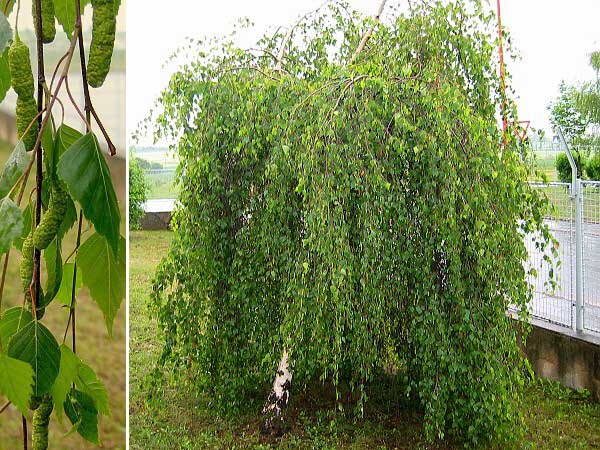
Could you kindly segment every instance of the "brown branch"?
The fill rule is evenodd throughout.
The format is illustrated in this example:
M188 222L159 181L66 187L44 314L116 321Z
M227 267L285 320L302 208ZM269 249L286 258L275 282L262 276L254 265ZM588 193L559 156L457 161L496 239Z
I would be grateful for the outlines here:
M374 25L369 28L369 29L363 36L356 50L352 56L349 63L350 65L353 64L358 56L364 48L367 42L371 36L374 30ZM385 6L386 0L382 0L382 1L376 14L373 18L374 22L379 22L380 18Z
M91 113L100 129L105 139L111 156L116 156L116 148L98 115L92 104L91 106Z
M79 51L82 80L84 95L84 108L86 115L86 121L87 131L91 132L90 121L91 121L90 116L91 110L93 109L89 91L89 87L87 79L87 71L85 59L85 53L82 30L80 26L77 34ZM81 23L81 7L80 0L74 0L75 5L76 19L78 23Z
M42 21L41 14L41 0L34 0L36 12L35 16L38 81L37 86L37 95L38 123L41 127L42 123L41 114L44 108L44 88L46 84L45 79L44 58ZM42 213L42 193L43 173L42 148L40 144L36 142L34 150L37 159L36 170L36 183L37 189L35 213L35 223L36 227L40 224ZM41 251L34 247L34 264L33 287L33 294L31 300L34 319L37 319L37 313L36 308L40 301L41 287ZM41 141L43 130L40 130L36 141Z

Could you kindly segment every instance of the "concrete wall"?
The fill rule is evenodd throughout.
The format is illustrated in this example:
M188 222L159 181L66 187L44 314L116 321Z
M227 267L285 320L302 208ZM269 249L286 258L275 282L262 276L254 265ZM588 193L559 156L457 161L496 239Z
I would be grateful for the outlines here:
M146 230L166 230L170 229L171 213L169 212L147 212L144 217L140 220L141 229Z
M596 401L600 401L600 336L596 336L589 333L578 333L566 328L557 326L540 321L533 320L533 328L527 340L525 351L530 362L535 372L539 377L559 382L567 387L575 389L585 388L589 390Z

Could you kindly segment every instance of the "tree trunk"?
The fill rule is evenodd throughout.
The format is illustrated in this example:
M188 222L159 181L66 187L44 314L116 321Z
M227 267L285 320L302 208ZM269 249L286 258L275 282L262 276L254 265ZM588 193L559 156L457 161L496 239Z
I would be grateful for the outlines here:
M288 355L287 350L284 348L272 389L262 410L263 420L261 430L262 433L274 436L281 436L286 430L288 426L285 419L285 414L287 406L289 402L292 378L292 373L289 366Z

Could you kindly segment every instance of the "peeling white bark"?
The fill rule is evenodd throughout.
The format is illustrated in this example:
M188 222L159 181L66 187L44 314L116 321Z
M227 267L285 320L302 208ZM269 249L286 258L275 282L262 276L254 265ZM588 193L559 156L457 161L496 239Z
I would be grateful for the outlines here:
M264 417L262 428L263 433L279 436L283 434L285 430L285 411L289 402L292 378L292 373L289 366L289 359L287 349L284 348L272 389L263 408L262 413Z

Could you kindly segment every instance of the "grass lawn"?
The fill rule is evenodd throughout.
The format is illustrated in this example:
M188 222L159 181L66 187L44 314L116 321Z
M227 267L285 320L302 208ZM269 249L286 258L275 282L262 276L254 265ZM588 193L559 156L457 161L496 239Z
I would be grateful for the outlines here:
M126 358L125 309L124 302L116 318L111 340L108 336L102 313L89 296L87 290L83 289L78 297L77 318L77 349L79 356L93 368L107 387L110 399L111 417L101 417L99 422L100 436L104 449L124 449L126 430ZM11 407L0 416L0 450L11 450L23 448L21 433L21 418L15 408ZM77 433L63 437L68 430L68 419L62 427L53 417L50 432L50 448L70 450L83 449L93 449L97 447L84 441ZM23 304L18 271L20 253L14 249L11 253L2 309ZM69 312L53 302L48 308L43 322L57 336L63 336ZM73 229L65 239L65 253L70 253L75 243L75 233ZM0 143L0 169L10 153L10 147ZM120 179L116 181L116 188L122 205L124 193L124 183ZM0 404L4 405L5 399L0 396Z
M394 391L392 384L382 384L374 390L364 420L355 422L351 415L335 414L331 412L334 400L330 391L317 385L309 395L292 396L291 431L281 439L276 440L262 437L259 432L259 413L263 399L248 399L247 408L235 418L221 416L213 409L205 396L182 383L176 386L167 379L161 386L151 388L147 382L147 374L151 372L161 348L161 340L157 333L155 321L149 318L147 304L154 269L168 249L172 236L170 232L146 232L130 233L130 448L134 450L149 449L339 449L418 449L459 448L447 443L428 445L422 441L422 415L403 403L399 394L390 396ZM585 396L546 382L527 387L523 409L528 426L527 438L515 448L564 449L581 449L600 448L600 404L591 403ZM147 396L151 389L153 393L159 392L159 401L147 402Z

